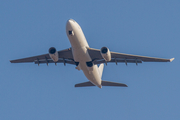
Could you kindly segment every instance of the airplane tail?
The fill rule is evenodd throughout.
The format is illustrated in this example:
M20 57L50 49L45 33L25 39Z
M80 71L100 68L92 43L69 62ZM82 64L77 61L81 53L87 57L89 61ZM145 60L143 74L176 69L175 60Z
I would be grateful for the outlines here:
M110 86L123 87L128 87L126 84L113 82L105 81L102 80L101 85L104 86ZM78 83L80 84L75 84L75 87L83 87L96 86L94 84L89 81L88 82ZM100 77L102 77L103 70L104 66L103 62L102 64L99 65L99 69L98 67Z
M106 81L102 81L101 85L104 86L110 86L123 87L128 87L126 84L113 82ZM80 83L75 85L75 87L85 87L94 86L96 85L92 84L89 80L88 82Z
M101 79L102 77L102 75L104 67L104 63L102 63L100 64L98 70L99 68L99 73Z

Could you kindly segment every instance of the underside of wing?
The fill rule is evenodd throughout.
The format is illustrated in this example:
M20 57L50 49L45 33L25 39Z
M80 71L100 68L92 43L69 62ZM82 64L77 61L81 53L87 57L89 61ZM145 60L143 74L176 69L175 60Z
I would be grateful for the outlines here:
M134 63L138 64L136 63L149 62L171 62L175 59L174 58L170 59L165 59L161 58L151 57L136 55L127 54L114 52L110 52L111 54L111 61L107 61L110 62L115 62L115 63L119 62L123 62L127 64L128 63ZM89 48L88 51L94 63L95 64L106 63L108 62L104 60L99 49L97 49Z
M47 63L45 64L51 63L55 63L48 54L45 54L41 55L30 57L19 59L14 60L10 60L11 63L20 63L35 62L33 63L38 64ZM75 65L74 59L73 58L72 51L69 47L69 49L65 49L65 50L58 51L58 55L59 57L57 62L56 63L64 63L64 64L66 63Z

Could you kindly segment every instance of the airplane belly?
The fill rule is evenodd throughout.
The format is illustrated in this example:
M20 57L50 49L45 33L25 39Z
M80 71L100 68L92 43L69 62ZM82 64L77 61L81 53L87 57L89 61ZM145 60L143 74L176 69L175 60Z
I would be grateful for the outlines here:
M73 50L73 56L75 61L78 62L82 62L80 61L84 62L83 61L85 62L92 61L90 56L89 55L89 54L86 47L83 47L79 48L72 48Z
M87 46L88 48L89 46L87 42L83 32L81 28L75 21L71 20L70 19L67 23L66 28L66 32L72 47L72 49L73 57L75 62L79 62L78 68L82 70L87 78L89 80L95 85L101 88L101 80L98 69L97 65L93 65L92 67L88 67L86 64L86 62L88 62L92 61L92 60L87 50Z
M88 69L85 62L80 62L79 64L83 72L89 81L93 82L92 83L100 88L101 88L101 80L98 69L97 65L93 65L92 68L93 66L93 70L92 71L88 70Z
M88 68L86 64L86 62L92 61L91 57L90 57L86 47L81 47L83 48L73 49L72 47L73 51L73 56L75 61L80 63L79 64L79 65L81 69L87 78L89 80L95 85L99 87L100 89L101 87L101 80L98 69L97 65L93 65L91 68L91 70L89 69Z

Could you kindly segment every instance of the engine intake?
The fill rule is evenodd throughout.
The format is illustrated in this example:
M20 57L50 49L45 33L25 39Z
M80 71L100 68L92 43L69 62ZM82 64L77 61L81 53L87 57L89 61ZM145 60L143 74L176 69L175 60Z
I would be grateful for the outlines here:
M57 62L59 58L58 53L54 47L50 47L52 48L49 48L49 55L51 59L55 62Z
M111 54L108 48L106 47L102 47L100 53L101 51L101 54L105 61L111 61Z

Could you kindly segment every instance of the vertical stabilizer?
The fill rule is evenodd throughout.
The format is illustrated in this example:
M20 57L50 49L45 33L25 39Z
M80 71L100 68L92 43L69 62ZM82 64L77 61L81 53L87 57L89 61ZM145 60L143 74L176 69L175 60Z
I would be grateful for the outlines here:
M98 70L99 68L99 73L101 79L104 67L104 63L102 63L100 64Z

